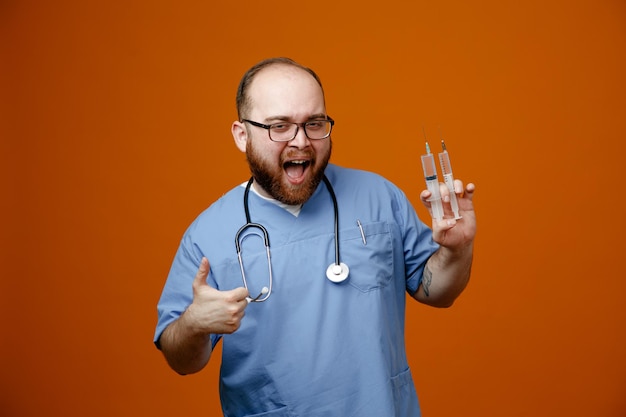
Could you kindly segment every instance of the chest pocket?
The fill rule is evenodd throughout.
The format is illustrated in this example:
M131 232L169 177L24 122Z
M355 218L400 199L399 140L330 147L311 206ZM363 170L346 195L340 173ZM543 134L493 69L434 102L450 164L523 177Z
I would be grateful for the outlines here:
M346 263L350 269L350 273L347 283L362 292L368 292L385 287L391 280L394 272L392 239L388 224L384 222L362 223L360 228L356 223L353 228L341 229L340 254L342 262Z

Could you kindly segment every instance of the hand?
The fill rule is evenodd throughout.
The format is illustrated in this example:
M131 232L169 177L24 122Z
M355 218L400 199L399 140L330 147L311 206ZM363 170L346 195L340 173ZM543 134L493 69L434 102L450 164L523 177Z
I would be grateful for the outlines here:
M440 183L440 192L443 204L444 214L443 219L438 221L433 219L432 224L433 236L433 240L442 246L452 250L461 250L472 244L476 233L476 219L472 200L475 187L474 183L469 183L464 189L462 181L455 179L454 186L456 195L461 219L455 220L450 204L450 193L446 184ZM431 203L427 200L431 197L431 193L427 190L423 190L420 196L421 201L428 210L432 217Z
M207 258L203 257L199 268L192 284L193 292L193 301L185 313L188 315L188 322L199 331L208 334L229 334L235 332L239 327L248 303L247 299L248 291L242 287L227 291L220 291L207 284L207 279L210 268Z

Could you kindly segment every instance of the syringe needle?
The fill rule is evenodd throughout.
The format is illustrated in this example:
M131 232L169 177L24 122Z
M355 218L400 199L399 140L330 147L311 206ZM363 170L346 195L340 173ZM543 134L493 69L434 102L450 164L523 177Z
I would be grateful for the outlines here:
M441 127L439 126L438 125L438 130L440 135L442 147L443 151L446 151L446 148L445 143L443 139L443 136L441 131Z
M431 152L429 144L427 140L427 136L426 135L424 125L423 128L423 132L425 141L425 145L427 153L427 154L431 154Z

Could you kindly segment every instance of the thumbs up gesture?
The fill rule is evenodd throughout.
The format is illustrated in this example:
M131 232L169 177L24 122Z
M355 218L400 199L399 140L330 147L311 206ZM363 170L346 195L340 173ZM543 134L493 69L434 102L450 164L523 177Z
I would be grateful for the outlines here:
M192 285L193 291L193 303L188 307L187 312L190 325L195 327L200 332L214 334L229 334L235 332L239 327L248 303L247 299L248 291L242 287L226 291L220 291L212 287L207 283L207 279L210 268L209 262L207 258L203 257L199 268L197 272Z

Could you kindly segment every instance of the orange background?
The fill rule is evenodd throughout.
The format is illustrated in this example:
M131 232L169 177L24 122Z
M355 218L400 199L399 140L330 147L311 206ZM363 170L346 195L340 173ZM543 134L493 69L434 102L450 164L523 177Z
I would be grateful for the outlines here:
M423 219L427 217L417 195L424 186L419 157L424 151L423 125L436 150L441 126L457 177L475 182L479 229L472 283L452 309L438 310L411 303L407 324L409 356L425 416L626 416L626 358L623 170L626 128L626 3L620 0L542 1L389 1L376 4L322 0L314 3L167 1L94 2L73 0L20 2L8 0L0 3L0 88L2 258L0 296L0 416L122 416L219 415L217 355L202 373L182 378L171 371L152 344L157 300L183 230L202 209L249 175L244 157L234 146L229 129L235 117L235 89L243 71L262 58L285 54L317 70L325 85L329 112L335 120L333 162L376 171L403 187Z

